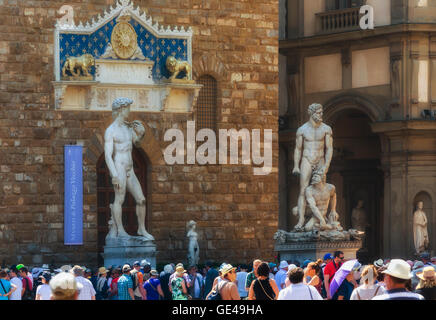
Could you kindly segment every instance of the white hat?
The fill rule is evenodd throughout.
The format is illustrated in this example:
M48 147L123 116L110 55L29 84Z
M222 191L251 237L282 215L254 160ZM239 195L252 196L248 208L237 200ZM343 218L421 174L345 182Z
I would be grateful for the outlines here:
M288 274L293 270L297 268L298 267L294 264L292 264L288 266Z
M74 293L83 289L83 284L76 282L75 277L70 273L62 272L51 278L50 285L53 295L60 298L71 297Z
M387 270L386 270L381 273L387 274L396 278L407 280L411 279L412 277L410 265L405 261L401 259L395 259L391 260L387 267Z
M288 268L288 263L285 261L281 261L279 267L281 269Z

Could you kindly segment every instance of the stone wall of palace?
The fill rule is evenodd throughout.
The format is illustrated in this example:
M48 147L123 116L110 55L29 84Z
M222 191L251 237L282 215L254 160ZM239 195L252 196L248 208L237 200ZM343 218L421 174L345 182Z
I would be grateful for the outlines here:
M163 151L168 144L163 138L166 129L175 127L184 130L187 121L195 118L192 113L137 113L131 116L145 122L146 138L142 146L151 167L148 195L149 231L156 237L158 263L184 261L187 253L186 221L197 220L202 263L206 260L233 262L247 262L257 257L273 259L273 237L278 225L278 0L261 0L257 1L229 0L139 0L134 2L160 23L166 25L192 26L194 32L193 43L193 63L194 79L206 74L213 76L218 82L217 128L273 129L273 171L268 176L253 176L253 166L233 165L183 165L167 166L163 158ZM31 265L53 262L57 264L74 263L97 266L97 181L96 164L103 151L103 137L105 129L112 119L109 112L61 111L54 109L54 32L57 10L65 3L57 1L44 1L2 0L0 9L0 173L0 259L7 264L20 262ZM84 145L84 245L75 247L64 246L63 224L64 144L78 143ZM76 21L87 21L113 4L112 0L74 1L66 3L74 7Z

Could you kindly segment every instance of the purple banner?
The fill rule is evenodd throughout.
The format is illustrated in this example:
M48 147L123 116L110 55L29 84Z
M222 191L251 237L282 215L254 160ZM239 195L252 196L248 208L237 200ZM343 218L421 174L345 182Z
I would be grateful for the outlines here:
M65 165L64 182L64 245L83 245L83 184L82 161L82 146L76 146L66 145L64 148L64 161Z

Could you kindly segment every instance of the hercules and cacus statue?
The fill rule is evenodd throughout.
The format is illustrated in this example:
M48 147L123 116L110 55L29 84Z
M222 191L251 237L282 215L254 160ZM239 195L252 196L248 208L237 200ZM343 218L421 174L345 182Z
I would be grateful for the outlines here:
M92 80L93 78L89 72L91 67L94 65L95 61L94 57L90 54L85 54L78 57L68 57L63 67L62 71L62 75L64 79L69 80ZM71 76L67 74L71 74Z

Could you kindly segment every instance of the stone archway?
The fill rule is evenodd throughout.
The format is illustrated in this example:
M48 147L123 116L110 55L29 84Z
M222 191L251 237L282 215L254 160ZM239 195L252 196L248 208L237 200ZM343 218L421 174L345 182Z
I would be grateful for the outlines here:
M343 104L338 109L332 108L337 112L331 112L326 122L333 128L334 152L328 179L336 186L338 199L338 211L341 217L341 224L347 229L352 227L351 216L353 210L359 200L363 200L368 223L367 234L365 246L367 250L363 259L375 259L381 254L383 211L383 174L380 169L381 163L381 145L379 137L372 132L370 125L373 121L373 116L358 107L345 108Z

